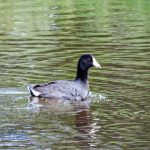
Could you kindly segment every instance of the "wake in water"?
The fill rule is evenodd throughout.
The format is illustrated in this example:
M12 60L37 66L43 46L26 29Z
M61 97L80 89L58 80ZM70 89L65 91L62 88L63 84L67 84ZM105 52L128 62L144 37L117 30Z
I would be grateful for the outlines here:
M110 101L105 95L98 93L90 92L89 97L91 101L91 103L99 103L103 101Z
M0 88L0 95L17 95L26 94L28 93L23 90L24 89L12 88Z

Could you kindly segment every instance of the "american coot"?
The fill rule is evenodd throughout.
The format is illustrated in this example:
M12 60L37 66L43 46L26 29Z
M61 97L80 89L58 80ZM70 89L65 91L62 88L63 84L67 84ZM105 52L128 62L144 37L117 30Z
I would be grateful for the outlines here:
M89 68L93 67L97 67L100 68L101 66L91 54L83 54L79 59L77 67L77 74L75 79L73 80L57 80L46 84L36 85L34 87L28 86L28 88L30 92L33 97L58 99L65 100L70 100L81 101L85 100L88 96L89 92L88 75L88 72Z

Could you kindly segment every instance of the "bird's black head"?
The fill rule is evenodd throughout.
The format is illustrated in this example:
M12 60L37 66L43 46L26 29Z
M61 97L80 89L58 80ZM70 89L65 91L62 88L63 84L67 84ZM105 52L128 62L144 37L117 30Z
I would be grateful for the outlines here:
M88 70L90 67L94 67L101 68L100 64L98 63L94 57L95 56L93 56L90 54L85 54L81 56L78 63L78 68L82 69L84 71Z
M82 55L79 59L77 69L77 75L75 79L77 82L78 80L83 82L86 83L87 83L88 77L88 69L92 67L96 67L101 68L100 64L98 63L94 57L90 54L86 54Z

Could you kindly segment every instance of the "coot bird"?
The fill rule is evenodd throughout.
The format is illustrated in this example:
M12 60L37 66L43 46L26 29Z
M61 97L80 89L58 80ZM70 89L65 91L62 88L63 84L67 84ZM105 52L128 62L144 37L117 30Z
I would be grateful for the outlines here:
M34 87L30 86L28 86L28 88L32 96L34 97L54 99L66 100L81 101L85 100L88 96L89 92L88 75L88 72L89 68L94 67L102 68L101 67L99 63L98 63L94 57L90 54L85 54L80 56L77 67L77 71L76 78L73 80L57 80L46 84L36 85Z

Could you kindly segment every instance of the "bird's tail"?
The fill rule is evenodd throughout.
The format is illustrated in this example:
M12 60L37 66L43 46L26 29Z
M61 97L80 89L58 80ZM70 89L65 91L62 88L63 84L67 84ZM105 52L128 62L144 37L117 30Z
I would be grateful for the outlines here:
M35 90L30 84L27 88L28 88L28 90L32 96L36 97L40 96L40 92Z

